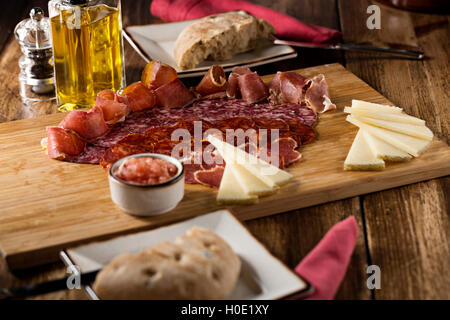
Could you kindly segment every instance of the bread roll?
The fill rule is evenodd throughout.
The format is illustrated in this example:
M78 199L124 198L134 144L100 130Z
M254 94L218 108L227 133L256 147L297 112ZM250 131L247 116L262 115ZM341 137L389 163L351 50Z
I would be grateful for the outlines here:
M230 294L234 287L240 272L240 260L229 245L220 237L210 230L194 227L183 236L176 239L175 243L165 241L136 254L123 254L113 259L98 275L93 286L94 291L102 299L118 299L122 300L131 299L135 300L158 299L224 299Z
M219 61L224 60L231 59L234 54L248 51L254 48L259 40L264 39L268 39L271 34L275 33L273 26L266 21L247 14L242 11L238 11L208 16L198 20L187 27L181 32L176 41L174 48L174 54L176 62L181 69L186 69L193 68L206 59L210 59Z

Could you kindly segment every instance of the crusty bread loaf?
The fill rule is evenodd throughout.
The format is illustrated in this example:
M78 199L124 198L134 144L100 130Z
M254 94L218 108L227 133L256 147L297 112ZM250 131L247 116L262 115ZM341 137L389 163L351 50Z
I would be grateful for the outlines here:
M230 59L234 54L244 52L254 48L259 40L269 38L270 34L276 33L273 26L266 21L247 14L242 11L207 16L193 23L184 29L177 38L174 48L174 54L176 62L181 69L186 69L193 68L206 59L218 60L218 61Z
M229 245L220 237L210 230L194 227L183 236L176 239L175 243L165 241L136 254L123 254L113 259L98 275L93 286L94 291L102 299L137 299L141 300L152 299L224 299L232 292L240 272L240 260Z

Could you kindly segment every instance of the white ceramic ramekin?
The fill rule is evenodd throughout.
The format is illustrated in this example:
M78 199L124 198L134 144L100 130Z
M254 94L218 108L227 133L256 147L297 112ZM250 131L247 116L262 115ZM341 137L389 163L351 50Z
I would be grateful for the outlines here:
M163 214L175 208L182 199L184 195L184 169L182 164L176 159L167 155L151 153L142 153L129 156L116 161L111 167L109 171L109 184L112 201L124 211L130 214L140 216L150 216ZM177 167L178 171L174 177L163 183L152 185L137 185L128 183L118 178L114 175L114 171L126 160L132 158L138 158L141 157L149 157L161 159L171 162Z

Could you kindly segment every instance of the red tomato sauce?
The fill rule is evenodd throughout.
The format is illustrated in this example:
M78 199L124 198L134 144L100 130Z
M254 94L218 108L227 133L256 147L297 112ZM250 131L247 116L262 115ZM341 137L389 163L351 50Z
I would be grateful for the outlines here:
M151 185L163 183L174 177L177 173L178 169L175 165L168 161L161 159L149 157L140 157L138 158L131 158L127 160L116 169L114 173L116 177L129 183L140 185Z

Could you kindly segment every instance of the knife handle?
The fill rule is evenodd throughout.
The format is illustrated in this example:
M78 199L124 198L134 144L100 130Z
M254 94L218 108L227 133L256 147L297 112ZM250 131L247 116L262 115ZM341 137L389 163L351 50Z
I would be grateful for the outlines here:
M53 292L67 289L67 280L72 276L67 276L67 277L39 283L27 285L22 287L8 288L0 288L0 299L22 298ZM80 274L80 284L85 285L89 284L93 282L99 270L95 270L87 273Z

